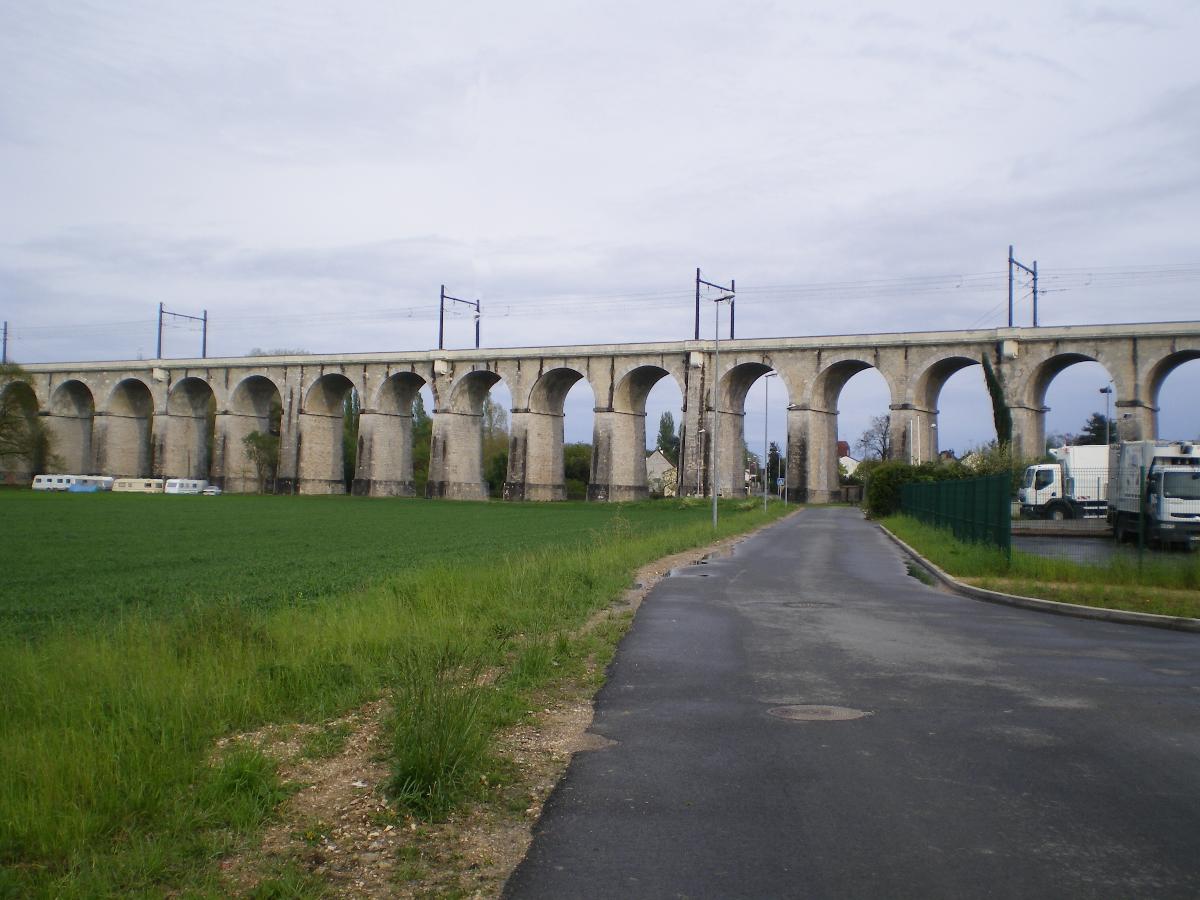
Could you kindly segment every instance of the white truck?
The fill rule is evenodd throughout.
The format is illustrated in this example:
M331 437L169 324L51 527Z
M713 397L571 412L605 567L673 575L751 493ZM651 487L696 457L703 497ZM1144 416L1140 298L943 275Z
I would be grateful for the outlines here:
M1200 545L1200 445L1190 442L1131 441L1115 447L1109 491L1108 518L1118 541L1137 537L1140 514L1143 518L1146 542L1162 545L1180 544L1186 547Z
M1023 517L1056 519L1103 518L1107 511L1107 494L1109 483L1109 451L1105 445L1077 445L1051 449L1048 453L1057 461L1032 465L1026 468L1018 496Z

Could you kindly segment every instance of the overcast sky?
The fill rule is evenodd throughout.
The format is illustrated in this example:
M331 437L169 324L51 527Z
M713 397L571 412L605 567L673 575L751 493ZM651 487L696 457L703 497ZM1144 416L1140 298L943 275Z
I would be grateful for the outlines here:
M1043 325L1200 319L1200 64L1200 6L1193 2L964 4L960 2L809 4L764 2L608 3L77 3L0 1L0 316L11 325L10 355L23 362L153 357L156 307L211 316L209 355L242 355L255 346L325 352L427 349L436 345L437 289L482 300L487 347L690 338L694 267L716 282L737 279L739 337L968 328L1005 324L1007 245L1043 273ZM961 449L994 436L980 377L973 369L952 378L942 399L941 445ZM1101 367L1077 366L1051 386L1051 431L1077 430L1100 402ZM1163 436L1200 437L1200 360L1169 378L1162 402ZM842 436L853 441L889 401L875 372L853 379L842 399ZM583 384L570 396L568 438L590 438L591 395ZM200 338L193 329L167 329L164 356L196 356ZM762 440L761 386L753 390L746 424L753 445ZM471 344L470 318L448 322L447 346ZM772 433L782 437L784 393L772 384ZM656 389L650 415L679 405L676 389ZM1028 288L1022 287L1017 321L1029 323Z

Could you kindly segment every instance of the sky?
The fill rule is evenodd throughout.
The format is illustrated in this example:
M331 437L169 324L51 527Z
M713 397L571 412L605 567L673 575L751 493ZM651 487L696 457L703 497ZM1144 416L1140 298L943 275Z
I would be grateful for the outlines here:
M1190 0L1137 3L1013 2L1001 8L955 2L805 4L776 2L419 4L411 2L0 2L0 318L10 323L9 355L21 362L153 358L157 308L210 318L209 355L244 355L254 348L333 352L425 350L436 346L438 290L482 302L484 347L684 339L692 336L694 269L720 284L736 278L739 337L769 337L991 327L1006 324L1006 250L1041 272L1040 322L1046 326L1200 319L1200 64L1200 6ZM951 378L940 400L940 445L963 451L995 436L980 373L975 367ZM1102 407L1103 367L1081 363L1050 385L1048 431L1076 431ZM1200 438L1200 360L1170 376L1161 397L1161 436ZM840 398L840 435L852 443L889 402L881 378L872 370L855 377ZM584 382L568 397L567 439L590 440L592 395ZM197 356L200 335L191 321L168 319L163 356ZM752 450L763 442L763 384L747 400L746 432ZM650 396L648 433L662 410L679 410L678 390L665 383ZM771 439L782 441L787 399L776 380L768 409ZM473 320L461 314L447 320L447 347L471 346ZM1029 284L1018 283L1017 324L1030 323Z

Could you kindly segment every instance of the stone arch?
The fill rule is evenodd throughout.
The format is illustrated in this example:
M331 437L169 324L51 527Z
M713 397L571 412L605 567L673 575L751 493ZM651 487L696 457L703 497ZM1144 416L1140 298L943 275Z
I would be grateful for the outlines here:
M621 412L645 415L647 398L654 387L664 378L670 377L682 393L682 387L673 373L660 366L652 364L642 364L629 369L618 378L614 387L613 402L613 409Z
M579 381L585 378L584 374L572 368L566 367L558 367L544 372L534 384L530 392L528 407L529 411L541 414L562 416L566 397L573 386Z
M162 473L164 478L190 478L207 480L210 474L216 410L216 399L211 385L202 378L187 377L172 385L168 394L165 427L160 430L162 438Z
M1105 360L1101 355L1074 351L1066 351L1052 354L1038 362L1031 370L1023 385L1015 393L1017 409L1013 411L1015 452L1025 457L1040 457L1045 451L1046 433L1047 394L1053 381L1066 370L1081 363L1095 363L1103 368L1114 388L1114 413L1122 436L1128 439L1154 436L1146 433L1140 416L1134 413L1123 416L1118 409L1138 406L1134 389L1122 376L1122 369Z
M99 415L97 449L99 468L102 474L117 477L149 477L153 468L151 444L154 425L154 404L152 390L141 379L131 377L121 380L111 391L104 409Z
M903 432L908 420L895 413L904 407L903 392L898 390L894 378L878 364L878 360L866 356L850 355L841 358L825 359L812 382L807 395L789 415L789 485L795 485L797 497L818 502L827 502L840 496L838 468L839 404L842 393L849 381L860 373L872 369L879 373L887 390L891 419L890 432L893 449L898 431Z
M27 485L35 474L44 474L46 445L39 437L39 402L32 385L22 380L13 380L0 385L0 401L6 416L13 416L21 423L20 448L22 455L0 457L0 471L4 482L14 484L23 483Z
M593 424L593 449L590 481L588 487L588 499L602 501L628 501L644 499L649 496L646 461L646 404L651 390L664 378L676 379L667 369L655 364L638 364L622 373L615 381L610 410L596 409Z
M917 377L913 390L912 402L919 408L936 413L939 395L951 376L962 370L982 363L979 359L956 355L944 357L935 360L924 368Z
M249 416L262 420L262 424L269 430L273 404L281 409L282 401L282 393L276 383L267 376L255 374L246 377L239 381L230 395L229 412L244 416Z
M1160 395L1167 377L1176 369L1185 363L1200 359L1200 349L1188 349L1171 353L1156 362L1151 368L1147 376L1145 389L1149 406L1152 431L1147 437L1156 439L1159 435L1159 417Z
M450 411L460 414L482 416L484 403L491 389L503 379L498 373L488 370L476 370L465 374L455 381L451 388L449 407Z
M230 492L246 492L274 488L275 475L278 467L278 440L281 432L282 394L277 384L269 377L259 374L252 374L240 379L229 396L228 408L217 413L213 479ZM261 474L246 445L245 439L255 432L275 439L276 459L263 462L264 469Z
M434 413L429 474L426 490L427 497L468 500L486 500L489 496L489 487L484 476L483 461L483 415L485 402L492 388L503 380L495 370L479 369L464 373L451 384L447 404L438 406Z
M93 471L93 431L95 416L95 401L91 389L80 380L70 379L57 385L51 395L46 417L46 425L53 437L53 449L62 462L63 469L68 473L89 474Z
M336 372L321 374L312 382L305 394L299 417L299 492L303 494L345 494L344 405L346 395L355 390L355 385L346 375Z
M962 355L950 355L935 359L923 368L914 380L911 399L912 428L920 427L920 458L925 461L937 458L939 448L940 398L947 383L954 375L974 366L982 366L982 360ZM992 409L993 431L995 435L995 417ZM989 409L994 405L989 397ZM907 434L915 433L906 429Z
M412 371L392 373L379 386L369 404L365 405L360 414L357 438L356 470L352 490L355 495L384 496L411 496L415 495L413 465L413 410L414 402L426 380Z
M716 462L718 470L717 485L719 496L744 496L746 492L745 461L745 430L744 425L746 396L754 383L774 369L764 362L748 361L734 364L722 373L718 384L716 408L710 403L701 450L703 465L702 477L706 485L706 492L711 491L712 463L712 451L714 446L718 448Z
M576 383L585 379L585 375L573 368L561 366L543 372L530 390L527 409L513 411L508 474L504 490L504 499L547 501L566 500L564 468L564 408L567 395ZM592 469L596 468L594 455Z
M382 382L375 394L370 407L375 412L387 415L410 415L415 397L426 383L425 379L413 372L398 372L391 375Z
M836 414L838 399L842 390L850 379L862 371L877 367L875 363L858 358L847 358L830 363L820 370L812 385L810 405L815 409ZM890 381L884 373L880 370L894 399L895 394Z

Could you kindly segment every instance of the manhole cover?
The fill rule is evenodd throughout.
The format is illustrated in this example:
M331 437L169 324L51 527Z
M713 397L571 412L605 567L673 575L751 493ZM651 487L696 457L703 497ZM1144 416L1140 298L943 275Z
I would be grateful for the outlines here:
M769 715L792 721L844 721L858 719L871 715L870 712L846 707L819 705L790 705L775 707L767 711Z

